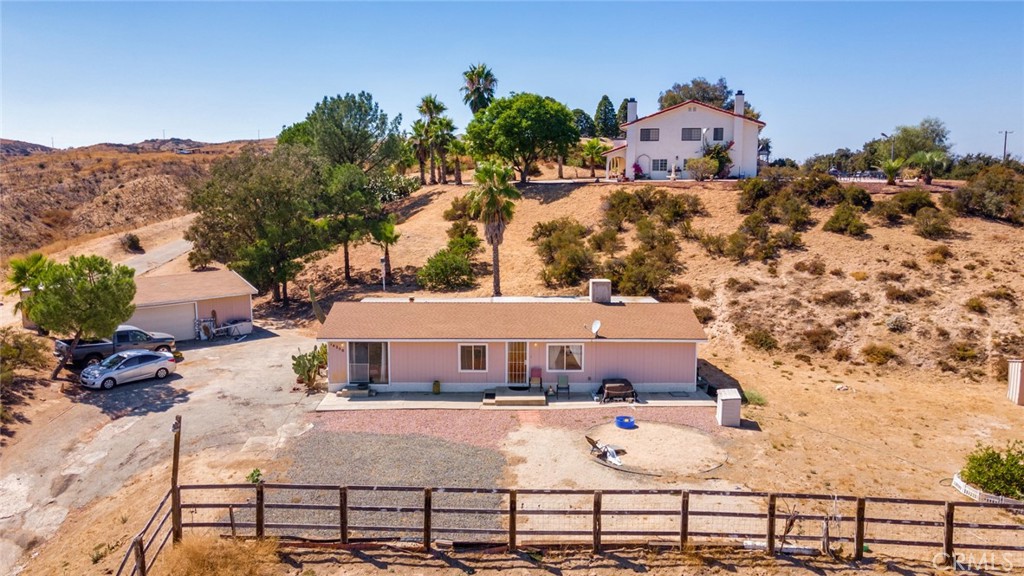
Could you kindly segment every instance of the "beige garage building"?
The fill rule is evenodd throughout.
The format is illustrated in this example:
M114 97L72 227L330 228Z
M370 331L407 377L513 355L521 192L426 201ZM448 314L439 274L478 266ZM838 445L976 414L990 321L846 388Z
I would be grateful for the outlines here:
M225 269L160 276L144 276L135 278L137 289L135 298L136 312L126 323L150 331L164 332L172 335L179 341L197 339L197 328L201 323L216 328L232 326L224 331L237 335L250 333L252 329L252 296L258 291L237 273Z

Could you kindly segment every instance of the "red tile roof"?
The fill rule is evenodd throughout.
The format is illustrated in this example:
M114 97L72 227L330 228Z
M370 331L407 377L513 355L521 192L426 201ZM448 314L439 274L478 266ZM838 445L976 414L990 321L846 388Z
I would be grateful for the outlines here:
M690 105L699 105L714 111L730 115L730 116L739 117L747 121L753 122L762 126L766 125L764 122L752 119L740 114L735 114L734 112L716 107L696 100L691 99L664 109L654 113L620 125L620 128L646 120L658 115L675 110L680 107Z
M333 305L326 322L320 329L318 338L324 340L458 340L466 341L507 340L577 340L593 338L591 327L596 319L601 321L599 337L610 340L693 341L706 341L706 335L688 303L622 303L600 304L583 301L556 300L547 302L340 302Z

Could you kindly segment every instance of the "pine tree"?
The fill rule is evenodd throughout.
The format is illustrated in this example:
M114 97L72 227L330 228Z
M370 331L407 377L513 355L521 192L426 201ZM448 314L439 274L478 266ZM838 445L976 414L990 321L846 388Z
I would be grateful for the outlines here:
M617 120L614 108L611 101L607 95L604 95L598 105L594 118L597 130L597 135L601 137L616 138L619 133L619 123Z

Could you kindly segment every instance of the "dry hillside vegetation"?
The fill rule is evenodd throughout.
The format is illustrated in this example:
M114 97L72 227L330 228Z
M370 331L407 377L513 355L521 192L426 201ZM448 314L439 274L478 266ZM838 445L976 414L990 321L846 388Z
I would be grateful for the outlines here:
M66 150L51 150L23 156L7 156L0 168L0 186L4 190L0 203L0 228L3 232L0 254L4 258L39 248L50 243L104 231L122 231L184 214L188 181L203 175L215 159L238 150L248 142L202 145L191 155L176 154L173 150L182 147L194 147L200 143L178 140L160 140L131 145L104 144Z

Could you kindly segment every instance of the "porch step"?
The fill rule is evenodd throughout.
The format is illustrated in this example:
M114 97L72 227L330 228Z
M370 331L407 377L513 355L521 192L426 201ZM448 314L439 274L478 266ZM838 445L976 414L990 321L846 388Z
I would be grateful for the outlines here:
M512 390L508 388L497 388L495 391L494 405L501 406L547 406L547 396L541 391L524 390L522 391Z
M492 406L496 404L496 393L494 389L489 389L484 391L484 395L483 399L482 404L486 406Z

